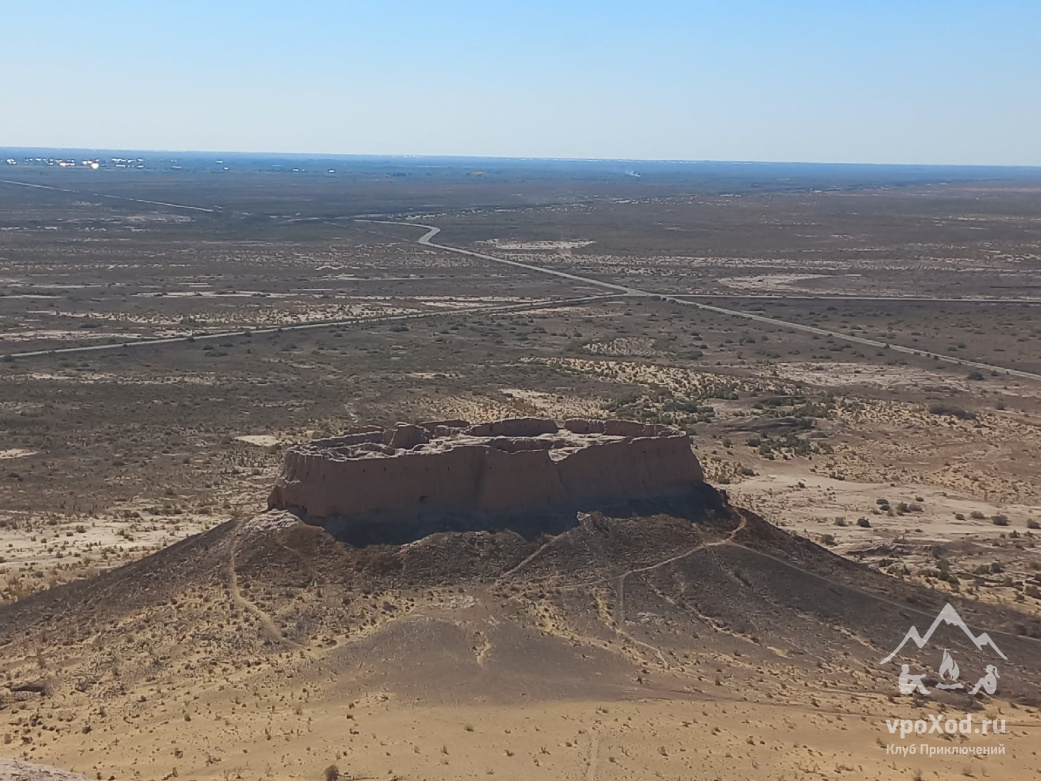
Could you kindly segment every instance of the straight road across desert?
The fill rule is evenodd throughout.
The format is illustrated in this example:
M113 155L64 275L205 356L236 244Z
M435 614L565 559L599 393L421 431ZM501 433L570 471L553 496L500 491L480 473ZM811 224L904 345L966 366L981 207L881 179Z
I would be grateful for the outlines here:
M405 226L423 229L427 232L415 240L418 244L436 249L477 258L500 264L512 266L634 296L653 298L764 324L802 331L874 348L891 350L899 353L924 357L959 365L1002 373L1006 375L1041 382L1041 375L986 363L969 360L830 330L708 304L682 296L654 293L602 280L553 269L544 268L537 265L497 257L489 254L438 243L430 241L442 230L438 227L410 222L371 220L361 220L367 222Z

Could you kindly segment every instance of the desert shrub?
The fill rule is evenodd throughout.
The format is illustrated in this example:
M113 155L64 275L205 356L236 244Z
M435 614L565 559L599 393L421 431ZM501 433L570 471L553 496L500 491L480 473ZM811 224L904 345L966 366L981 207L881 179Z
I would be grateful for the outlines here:
M325 781L337 781L341 778L340 771L337 765L333 764L325 768L324 775Z
M997 514L991 517L993 525L1005 527L1009 525L1009 521L1008 517L1002 514Z
M974 520L983 520L985 517L984 513L977 511L973 511L970 513L970 517Z
M1041 529L1041 522L1033 519L1027 520L1027 528L1034 530Z
M962 420L976 420L976 414L958 406L943 402L938 402L931 404L928 408L930 414L941 416L950 416Z
M947 567L929 568L924 568L920 570L918 574L926 578L931 578L946 582L955 587L959 586L960 582L956 575L949 570L949 563Z
M870 528L871 526L869 519L866 517L860 517L857 521L858 527L865 528Z

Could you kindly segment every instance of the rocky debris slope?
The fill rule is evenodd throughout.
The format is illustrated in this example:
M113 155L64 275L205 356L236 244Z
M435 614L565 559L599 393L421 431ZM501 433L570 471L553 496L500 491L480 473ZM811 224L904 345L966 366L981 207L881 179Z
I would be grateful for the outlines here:
M269 509L291 509L309 518L335 516L378 515L386 517L461 511L486 514L521 513L556 506L614 499L636 499L674 494L701 484L705 477L686 433L670 427L628 421L568 420L559 425L553 420L538 418L514 418L473 425L460 420L353 429L340 437L319 440L289 448L269 500Z
M21 761L0 758L0 781L87 781L87 777L79 774L44 765L40 765Z

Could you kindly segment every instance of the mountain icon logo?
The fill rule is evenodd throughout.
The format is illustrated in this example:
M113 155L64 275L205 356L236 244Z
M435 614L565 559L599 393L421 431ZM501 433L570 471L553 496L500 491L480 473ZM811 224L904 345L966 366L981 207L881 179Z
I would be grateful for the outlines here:
M982 651L987 646L1004 660L1008 660L1006 656L998 647L985 631L978 635L974 634L952 605L948 602L936 617L924 635L919 632L916 626L911 626L898 646L885 658L879 664L887 664L912 640L919 650L926 645L941 624L951 625L960 628L977 649Z

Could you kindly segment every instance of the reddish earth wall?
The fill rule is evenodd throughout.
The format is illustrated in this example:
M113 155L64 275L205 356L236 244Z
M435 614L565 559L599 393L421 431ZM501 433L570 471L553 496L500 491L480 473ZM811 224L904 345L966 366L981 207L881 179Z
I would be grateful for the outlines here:
M703 472L687 435L673 428L623 421L566 420L562 427L549 419L517 418L470 426L463 421L437 421L416 425L401 424L394 429L354 429L343 436L290 447L269 499L269 508L300 509L313 518L362 514L398 515L431 510L456 510L490 513L519 512L573 501L646 497L676 492L704 480Z

